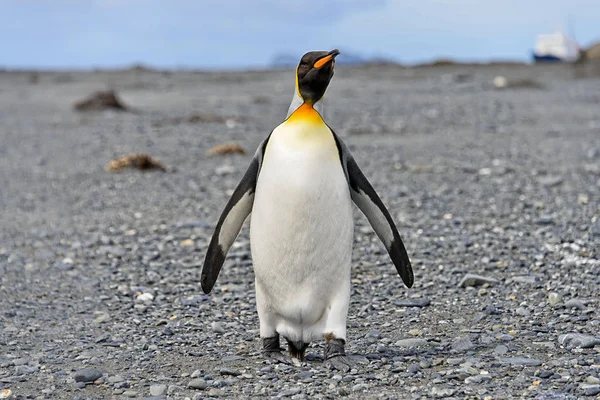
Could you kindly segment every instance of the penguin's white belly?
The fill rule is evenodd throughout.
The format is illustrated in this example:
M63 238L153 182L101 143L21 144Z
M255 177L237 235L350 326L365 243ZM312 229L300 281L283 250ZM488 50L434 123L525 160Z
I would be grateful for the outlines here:
M353 236L352 206L348 186L331 132L323 130L317 137L312 126L309 136L295 125L292 130L284 124L274 131L267 146L257 184L251 218L251 247L256 279L257 303L261 325L261 335L271 329L291 340L309 341L321 338L327 330L333 330L340 336L345 336L345 322L350 292L350 265ZM344 314L332 316L329 311Z

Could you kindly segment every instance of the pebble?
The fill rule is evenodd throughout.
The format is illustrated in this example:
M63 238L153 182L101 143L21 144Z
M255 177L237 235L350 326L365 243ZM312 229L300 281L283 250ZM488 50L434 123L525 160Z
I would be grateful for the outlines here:
M133 398L138 396L136 395L138 395L136 391L124 391L122 395L126 397Z
M516 314L523 316L527 316L530 315L529 311L525 308L523 307L519 307L515 310Z
M98 379L102 377L103 372L97 369L93 368L85 368L75 372L73 375L75 382L82 382L86 383L89 382L93 382Z
M290 388L292 389L287 389L279 393L279 396L284 397L291 397L301 393L301 389L297 388Z
M155 296L150 293L142 293L136 297L136 301L141 302L148 303L153 301Z
M470 337L466 336L464 337L460 337L455 340L452 344L452 349L456 351L461 352L467 351L472 349L476 346L472 343Z
M497 345L494 350L494 354L495 353L499 355L502 355L507 353L508 351L508 347L504 345Z
M552 292L548 294L548 303L552 306L554 307L555 306L562 301L562 297L560 294L553 292Z
M402 307L416 307L420 308L429 306L431 304L431 300L427 298L405 298L407 299L402 299L394 301L394 305Z
M493 278L483 276L474 274L466 274L461 280L458 287L471 287L480 286L486 284L490 285L494 285L498 283L498 280Z
M597 377L592 376L588 376L585 381L589 384L600 384L600 379Z
M578 299L570 299L564 303L565 308L576 308L580 310L585 310L586 308L582 301Z
M159 385L151 385L150 388L150 394L153 396L160 396L165 394L167 390L167 385L161 384L157 384Z
M600 338L584 334L576 333L569 333L567 334L559 335L558 340L560 344L565 346L569 348L577 347L582 348L592 348L597 345L600 345Z
M486 382L488 382L492 380L492 376L485 374L479 374L481 375L470 376L466 378L465 378L464 382L467 384L480 384Z
M242 373L234 369L225 368L221 368L220 371L219 371L221 375L226 376L238 376L242 374Z
M600 394L600 385L587 385L585 384L581 386L581 387L586 395L589 396L594 396L598 394Z
M208 386L207 382L203 379L201 379L197 378L199 379L194 379L189 382L188 385L189 388L203 390L207 388Z
M436 386L434 386L431 390L431 395L436 398L443 398L452 396L455 394L456 390L448 388L444 388Z
M355 392L364 391L368 389L368 386L364 384L357 384L352 387L352 391Z
M223 326L220 322L212 322L211 325L211 330L215 333L221 334L225 333L225 330Z
M430 344L424 339L420 339L416 338L414 339L403 339L396 342L395 341L395 346L400 347L407 347L405 348L414 347L427 346Z
M537 359L536 359L521 357L511 357L507 358L503 358L500 360L511 365L524 366L540 366L543 362Z

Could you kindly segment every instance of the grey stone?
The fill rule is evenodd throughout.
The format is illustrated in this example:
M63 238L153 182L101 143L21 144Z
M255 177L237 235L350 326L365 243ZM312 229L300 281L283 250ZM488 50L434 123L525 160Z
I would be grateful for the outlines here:
M153 396L160 396L166 394L167 389L167 385L163 384L159 384L155 385L151 385L150 388L150 394Z
M486 382L492 381L492 377L489 375L483 374L479 374L481 375L468 376L470 377L465 378L465 383L468 384L480 384Z
M595 396L598 394L600 394L600 385L591 385L585 384L581 386L581 387L586 395L589 396Z
M219 371L221 375L226 376L238 376L242 374L242 373L234 369L226 368L221 368Z
M193 379L188 383L188 387L194 389L204 390L205 389L209 386L207 382L203 379L197 378L198 379Z
M454 395L456 391L455 389L438 387L439 386L434 386L431 390L431 395L435 398L444 398L449 397Z
M395 346L400 347L404 347L408 348L413 347L418 347L427 346L430 344L424 339L419 339L415 338L413 339L403 339L395 342Z
M75 382L82 382L86 383L89 382L93 382L102 377L103 372L97 369L93 368L85 368L75 372L73 375Z
M461 280L458 287L471 287L480 286L486 284L490 285L494 285L498 283L498 280L493 278L483 276L474 274L466 274Z
M221 334L225 333L225 330L223 326L220 322L212 322L211 325L211 330L215 333Z
M575 347L584 348L592 348L597 345L600 345L600 338L589 335L577 333L569 333L567 334L559 335L558 340L560 344L565 346L569 348Z
M564 303L565 308L576 308L580 310L585 310L586 308L582 301L578 299L570 299Z
M548 302L551 306L555 306L562 301L562 297L559 293L551 292L548 296Z
M472 343L470 337L466 336L464 337L460 337L455 340L452 344L452 349L456 351L461 352L467 351L472 349L476 346Z
M543 361L536 359L521 357L509 357L507 358L502 358L501 361L508 364L518 366L539 366L543 363L541 362Z
M497 345L494 350L494 354L495 353L499 355L502 355L507 353L508 351L508 347L504 345Z
M429 306L431 304L431 300L427 298L405 298L407 299L402 299L394 301L394 305L402 307L416 307L420 308Z
M291 397L301 393L301 389L297 388L290 388L292 389L288 389L281 392L278 394L282 397Z
M364 384L357 384L353 386L352 389L353 392L364 391L368 389L368 386Z

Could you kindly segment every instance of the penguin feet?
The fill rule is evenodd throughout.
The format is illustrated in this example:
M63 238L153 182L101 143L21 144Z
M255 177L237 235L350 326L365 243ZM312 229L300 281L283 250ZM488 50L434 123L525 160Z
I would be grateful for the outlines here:
M263 338L263 348L262 352L265 359L275 362L291 365L293 364L292 360L286 355L282 353L283 349L279 345L279 335L277 334L276 336L269 338Z
M346 355L345 348L345 341L342 339L332 339L326 343L325 350L325 364L328 368L344 372L348 372L351 368L357 364L369 363L367 359L363 357L350 356Z

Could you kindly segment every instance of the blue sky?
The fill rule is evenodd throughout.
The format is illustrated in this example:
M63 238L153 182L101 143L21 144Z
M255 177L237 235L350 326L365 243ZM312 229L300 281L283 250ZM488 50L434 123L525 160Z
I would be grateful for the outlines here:
M267 66L276 54L285 53L299 56L308 50L338 48L344 51L367 56L382 56L408 63L420 62L445 57L467 60L509 59L528 60L537 33L553 32L560 24L568 31L569 17L574 23L575 38L583 47L600 38L600 0L366 0L32 0L0 0L0 67L78 68L124 66L137 62L160 67L224 68L258 68Z

